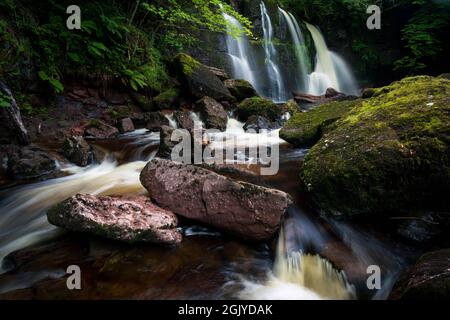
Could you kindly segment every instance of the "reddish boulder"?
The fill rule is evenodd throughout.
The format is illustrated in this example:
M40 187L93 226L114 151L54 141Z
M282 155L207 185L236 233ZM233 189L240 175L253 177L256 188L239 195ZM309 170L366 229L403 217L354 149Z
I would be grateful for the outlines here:
M205 223L248 240L259 241L271 239L279 229L281 220L291 202L290 197L284 192L234 180L205 169L190 165L185 165L168 160L156 158L147 164L141 173L140 178L141 182L149 192L152 199L159 205L187 218Z
M133 243L134 242L147 242L167 244L175 244L181 242L182 238L181 234L177 229L178 218L171 212L160 208L151 202L149 198L143 196L129 197L119 197L99 196L76 194L76 195L51 208L47 213L48 220L51 224L65 228L73 231L90 233L115 240Z

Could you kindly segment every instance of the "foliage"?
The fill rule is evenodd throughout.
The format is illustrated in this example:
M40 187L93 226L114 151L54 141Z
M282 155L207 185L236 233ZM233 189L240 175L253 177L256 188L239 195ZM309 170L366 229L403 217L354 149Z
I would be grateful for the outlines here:
M64 91L64 77L69 74L92 78L94 77L106 80L118 79L135 90L145 89L160 92L169 80L161 52L166 52L170 49L179 50L186 44L195 41L192 37L190 31L200 29L216 31L226 31L227 26L222 16L222 9L237 18L249 31L251 23L236 12L227 4L219 0L187 0L183 1L167 0L118 0L110 2L81 0L76 3L81 9L81 30L67 30L65 21L69 16L65 10L72 2L65 0L44 0L37 2L30 0L5 0L0 3L0 77L6 78L11 84L20 81L38 79L47 84L57 93Z

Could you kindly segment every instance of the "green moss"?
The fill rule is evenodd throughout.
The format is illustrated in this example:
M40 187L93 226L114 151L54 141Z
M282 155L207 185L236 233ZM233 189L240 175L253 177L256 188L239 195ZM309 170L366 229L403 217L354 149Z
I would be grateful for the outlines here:
M377 89L373 97L357 105L330 127L320 140L310 151L306 157L301 172L301 178L319 206L327 213L351 215L356 214L406 214L411 211L424 210L448 210L448 192L450 185L450 80L420 76L401 80L386 87Z
M348 112L357 105L361 104L361 100L354 100L350 101L331 102L321 105L307 112L295 112L292 116L280 131L280 137L290 143L296 146L307 147L314 145L331 124Z
M246 121L250 116L255 115L262 116L272 121L276 121L282 114L282 109L275 104L270 100L263 98L255 96L244 100L239 104L236 111L238 118L242 121Z
M174 60L180 64L182 68L182 70L181 70L184 74L189 76L193 74L194 72L201 64L196 60L189 55L184 53L181 53L176 56L175 56Z
M179 89L175 88L169 88L153 98L153 101L159 109L163 109L172 107L172 104L176 101L180 94L180 93Z

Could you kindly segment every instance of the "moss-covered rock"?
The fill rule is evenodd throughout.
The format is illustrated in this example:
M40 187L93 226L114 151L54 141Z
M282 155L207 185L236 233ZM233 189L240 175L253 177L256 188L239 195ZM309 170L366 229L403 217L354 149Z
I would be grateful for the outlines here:
M301 171L301 177L320 208L327 213L350 215L374 214L397 215L422 210L449 211L450 173L450 81L445 79L420 76L401 80L383 88L376 89L376 93L371 98L360 103L334 124L306 156Z
M272 121L277 121L281 117L282 113L282 109L275 104L270 100L260 97L256 96L243 100L238 106L236 112L239 120L243 121L247 121L249 117L253 115L260 116L264 117Z
M319 106L307 112L295 112L280 131L280 137L295 146L302 147L309 147L315 144L327 130L330 125L340 118L350 110L361 103L361 100L354 100L350 101L340 101L330 102Z
M248 81L239 79L228 79L224 81L224 84L233 96L239 101L241 101L245 99L250 97L257 96L256 90L254 88Z
M234 101L235 99L219 78L206 66L202 64L187 54L181 53L173 58L172 67L174 72L183 85L186 95L188 95L199 99L208 96L213 98L218 101Z
M285 103L281 107L284 113L287 112L289 112L291 116L298 112L301 112L302 110L299 105L294 99L290 99Z
M176 103L178 99L180 94L180 90L177 88L169 88L153 98L153 105L157 108L161 110L162 109L172 109L176 107L175 104Z

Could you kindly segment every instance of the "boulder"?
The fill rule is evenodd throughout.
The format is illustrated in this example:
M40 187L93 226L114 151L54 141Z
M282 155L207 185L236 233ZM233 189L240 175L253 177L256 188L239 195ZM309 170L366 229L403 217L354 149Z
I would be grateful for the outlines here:
M175 112L174 113L174 118L177 123L179 128L185 129L191 132L194 128L194 122L189 112L183 111L177 111Z
M165 158L171 158L171 154L173 147L179 142L173 141L171 140L172 134L173 133L175 129L164 125L160 127L160 141L159 148L157 154L158 157Z
M445 300L450 298L450 249L444 249L424 254L413 267L403 274L394 286L389 299L416 300Z
M244 130L256 130L254 131L258 132L261 130L270 130L279 127L277 123L274 123L270 121L264 117L255 115L251 116L250 116L244 126Z
M346 94L339 92L333 88L327 88L327 89L324 95L315 95L306 93L298 92L293 92L294 100L299 103L314 104L320 104L336 100L344 100L346 99L357 98L352 96L347 96Z
M144 121L146 124L145 126L148 130L153 131L159 131L159 129L163 126L169 126L169 120L160 112L147 112L145 113L144 114Z
M207 96L196 102L196 108L200 113L205 124L206 128L211 128L218 129L222 131L226 129L228 118L227 112L225 110L222 105L212 98Z
M56 160L50 156L47 152L36 146L31 145L21 148L12 148L11 152L8 155L8 166L7 172L9 177L16 180L20 180L35 179L55 173L57 170Z
M111 138L116 137L119 133L118 129L114 127L109 125L102 121L100 120L94 119L89 121L86 125L84 129L84 134L85 138L92 139L107 139Z
M79 166L87 166L92 158L92 154L90 145L88 144L82 136L70 136L72 137L66 138L63 144L62 151L63 155L70 161L75 164Z
M181 53L174 58L172 63L175 73L177 73L182 84L189 95L195 98L200 99L206 96L208 96L218 101L224 100L233 102L234 98L222 82L210 69L187 54Z
M153 109L153 103L151 99L146 95L135 92L132 92L130 95L132 99L142 110L147 111L152 111Z
M282 109L284 113L289 112L291 116L298 112L302 112L302 110L298 104L294 99L291 99L289 100L281 106Z
M118 123L119 132L121 133L125 133L134 131L135 129L133 122L130 118L122 118Z
M224 85L237 100L240 101L244 100L245 98L249 98L255 96L257 96L257 93L253 86L247 81L245 80L233 79L229 79L224 81Z
M316 107L306 112L297 112L293 114L280 131L280 137L291 144L297 147L311 147L317 142L332 124L356 106L362 102L359 100L354 100L352 101L330 102Z
M209 70L217 76L220 80L224 81L228 79L229 78L228 75L224 69L221 69L209 66L206 66Z
M252 97L244 100L239 104L237 108L236 113L240 121L246 122L251 115L262 116L271 121L278 121L282 115L282 109L272 102L271 100L259 97Z
M259 241L272 239L280 227L280 222L291 202L290 197L284 192L230 179L206 169L190 165L185 165L168 160L155 158L146 165L140 176L140 181L149 192L152 199L159 205L177 214L215 227L248 240Z
M124 197L96 196L84 194L76 194L76 195L51 208L47 213L48 221L52 224L72 231L89 233L114 240L132 243L137 242L147 242L165 244L170 245L180 243L182 239L182 235L177 229L178 218L171 212L163 209L155 205L146 196Z
M178 88L169 88L153 98L153 106L160 110L165 109L173 109L178 107L176 104L179 98L180 92Z
M0 143L8 144L12 143L29 144L29 138L28 133L22 121L20 111L12 94L8 87L4 83L0 81L0 120L2 124L0 127Z
M404 79L377 90L373 97L358 104L333 124L306 156L301 171L301 178L318 206L326 213L348 217L357 215L367 217L385 216L404 217L414 212L449 212L450 168L450 81L446 79L419 76Z

